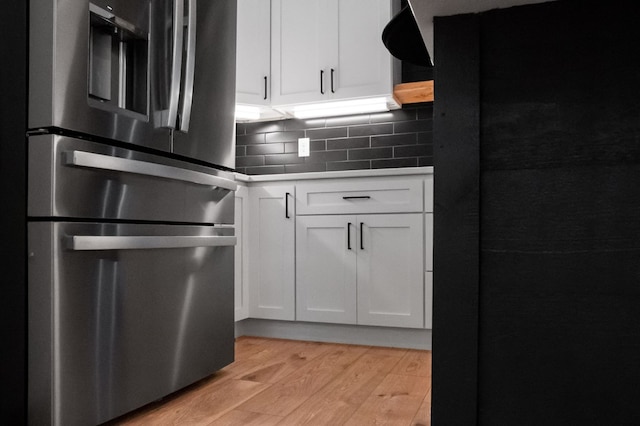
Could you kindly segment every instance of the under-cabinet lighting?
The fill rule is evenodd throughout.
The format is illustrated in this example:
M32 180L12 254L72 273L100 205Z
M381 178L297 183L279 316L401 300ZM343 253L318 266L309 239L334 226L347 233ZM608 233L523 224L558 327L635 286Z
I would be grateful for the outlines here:
M314 104L307 104L293 107L293 115L297 118L304 119L309 118L334 116L389 111L385 97L373 98L330 102Z
M256 120L260 119L260 108L258 107L246 105L236 105L235 112L235 116L236 120Z

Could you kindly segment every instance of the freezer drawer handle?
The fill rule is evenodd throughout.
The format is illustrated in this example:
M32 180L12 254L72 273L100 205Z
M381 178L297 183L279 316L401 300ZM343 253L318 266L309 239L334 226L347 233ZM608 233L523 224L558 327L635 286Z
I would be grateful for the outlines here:
M65 152L64 157L65 164L69 165L114 171L157 177L226 189L234 192L237 188L237 183L231 180L197 171L187 170L176 167L106 155L74 150Z
M159 249L187 248L202 247L229 246L235 246L238 238L234 236L69 236L67 238L66 245L68 249L76 251L107 250Z

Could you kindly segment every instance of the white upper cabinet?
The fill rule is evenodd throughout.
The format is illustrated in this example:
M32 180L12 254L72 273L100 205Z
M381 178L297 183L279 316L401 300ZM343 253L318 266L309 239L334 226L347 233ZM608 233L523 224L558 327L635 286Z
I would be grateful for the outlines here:
M270 101L271 69L271 56L270 52L271 46L271 0L238 0L237 25L237 50L236 103L252 105L268 105Z
M330 66L334 71L332 97L341 99L368 96L387 96L393 92L392 69L392 57L385 47L382 41L382 31L391 18L391 2L387 0L338 0L337 5L337 25L332 34L335 38L333 53L333 61Z
M330 29L326 27L328 19L328 0L274 0L272 4L272 65L275 78L273 82L273 104L296 103L314 101L322 98L321 90L326 93L326 82L324 66L326 51L325 33Z
M391 18L391 0L272 0L272 67L274 79L272 83L273 95L271 102L275 106L317 102L321 101L392 95L393 88L392 58L382 43L381 36L384 27Z

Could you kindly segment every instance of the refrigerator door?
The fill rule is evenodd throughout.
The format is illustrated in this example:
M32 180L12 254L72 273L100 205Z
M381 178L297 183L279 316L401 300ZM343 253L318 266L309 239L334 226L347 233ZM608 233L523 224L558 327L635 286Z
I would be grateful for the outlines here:
M173 132L179 129L193 133L177 141L175 153L220 166L234 167L234 145L235 61L235 0L30 0L29 129L56 128L85 134L89 138L102 137L152 148L173 153Z
M29 226L29 346L38 349L29 352L29 424L65 426L99 424L153 401L207 376L233 361L233 271L235 235L232 227L100 223L32 222Z
M179 116L179 128L174 134L174 152L191 158L197 158L206 162L231 168L235 168L235 116L235 84L236 62L235 56L237 0L186 0L186 8L190 9L190 5L195 5L196 12L195 39L195 62L193 81L193 90L189 91L189 74L188 70L189 54L185 55L185 79L183 95L187 100L192 93L191 111L182 101ZM189 39L189 32L195 29L189 25L185 35L185 40ZM181 120L189 115L191 120Z

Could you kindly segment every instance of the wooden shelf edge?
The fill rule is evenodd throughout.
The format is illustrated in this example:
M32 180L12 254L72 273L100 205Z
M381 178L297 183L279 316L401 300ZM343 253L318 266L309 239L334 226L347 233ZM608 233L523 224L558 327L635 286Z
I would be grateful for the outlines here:
M405 83L401 83L394 86L394 98L400 105L407 104L427 102L434 102L434 80L427 80L429 81L424 81Z

